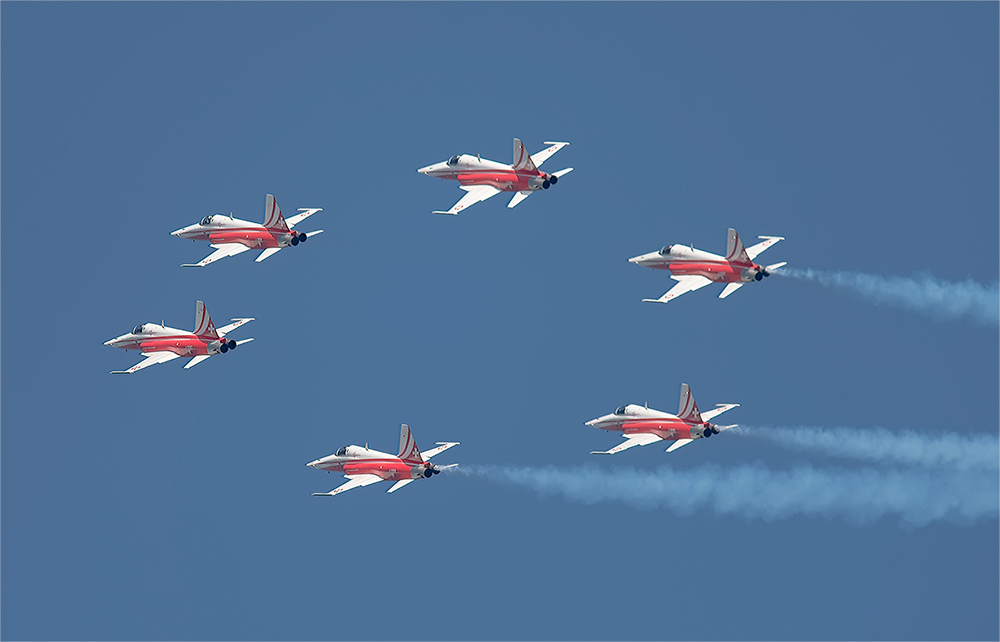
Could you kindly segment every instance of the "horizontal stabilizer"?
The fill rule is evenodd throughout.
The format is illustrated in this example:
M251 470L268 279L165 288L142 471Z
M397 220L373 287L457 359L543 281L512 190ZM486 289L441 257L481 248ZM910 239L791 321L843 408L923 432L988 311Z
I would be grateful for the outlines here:
M392 493L404 487L416 479L404 479L398 481L390 487L387 491L387 493Z
M255 262L261 262L280 251L283 248L275 247L273 248L268 248L262 251L260 255L255 259Z
M724 299L740 288L745 284L741 282L734 282L728 284L720 294L719 297L720 299Z
M242 339L242 340L236 342L236 346L242 345L246 343L251 342L255 340L252 336L251 338Z
M522 201L532 194L532 191L520 191L515 194L510 201L507 206L509 208L513 208Z
M197 355L191 359L184 367L184 369L188 369L202 362L203 361L208 359L212 355Z
M665 450L665 452L669 453L674 451L695 440L693 439L681 439L674 442L670 447Z
M564 169L553 173L553 175L557 177L561 177L575 170L572 166L568 168Z
M788 262L781 262L766 266L765 267L766 271L772 272L785 266Z

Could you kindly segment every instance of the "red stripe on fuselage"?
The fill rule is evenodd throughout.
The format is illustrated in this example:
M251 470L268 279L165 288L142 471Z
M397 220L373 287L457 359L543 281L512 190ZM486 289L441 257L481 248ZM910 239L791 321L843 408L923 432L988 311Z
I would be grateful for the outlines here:
M680 276L696 275L704 277L716 282L738 282L742 280L741 275L743 270L752 267L752 265L743 265L727 262L695 262L677 262L666 265L663 269L668 269L673 275Z

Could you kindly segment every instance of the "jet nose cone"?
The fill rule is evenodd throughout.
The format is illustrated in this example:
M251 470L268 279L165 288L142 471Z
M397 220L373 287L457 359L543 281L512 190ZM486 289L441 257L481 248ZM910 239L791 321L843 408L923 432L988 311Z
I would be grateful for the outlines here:
M594 427L598 424L599 420L600 419L593 419L585 423L585 425L589 426Z
M314 468L319 464L321 460L318 459L313 461L306 464L309 467L314 467Z
M420 168L417 171L422 174L427 175L429 174L433 167L434 166L428 166Z
M112 346L115 340L116 339L112 339L105 342L104 341L104 345L108 346Z

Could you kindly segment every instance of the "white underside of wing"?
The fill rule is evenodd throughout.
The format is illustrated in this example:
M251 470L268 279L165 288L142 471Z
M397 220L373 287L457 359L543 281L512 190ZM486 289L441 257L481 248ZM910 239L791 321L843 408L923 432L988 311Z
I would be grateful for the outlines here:
M380 477L373 474L363 474L359 475L344 475L350 481L326 493L313 493L312 496L334 496L342 492L356 488L370 485L384 480Z
M507 206L509 208L513 208L522 201L533 193L530 191L520 191L515 194Z
M676 441L669 447L664 451L668 453L672 452L695 440L692 439L681 439Z
M173 360L180 356L176 353L165 351L160 352L146 353L142 353L145 359L125 371L112 371L112 374L131 374L147 367Z
M712 281L706 277L695 275L686 275L682 276L671 276L671 278L679 282L659 299L642 299L646 302L655 302L666 303L685 293L699 289L712 283Z
M261 252L255 260L255 262L261 262L281 250L283 248L267 248Z
M404 487L410 483L417 480L413 479L405 479L396 482L392 487L387 490L387 493L392 493Z
M622 443L607 451L591 451L591 454L615 454L624 450L637 446L644 446L661 440L660 436L650 433L632 434Z
M709 421L727 411L739 406L741 404L717 404L716 408L701 413L701 416L704 421Z
M744 285L744 283L740 282L734 282L728 284L720 294L718 298L722 299L726 298Z
M549 147L531 156L531 159L536 168L541 166L545 161L561 149L571 143L564 142L545 142Z
M421 453L421 455L425 461L455 446L460 445L460 442L437 442L437 447Z
M296 225L310 216L322 210L322 208L299 208L300 214L295 215L290 217L285 220L287 226L290 230Z
M212 355L197 355L191 359L184 367L184 369L189 369L198 364L208 359Z
M476 203L486 200L502 191L489 185L477 185L475 186L459 186L468 193L448 211L436 211L433 213L442 214L449 214L453 215L457 214L466 208Z
M228 333L244 324L255 320L255 318L234 318L231 323L220 328L217 328L216 332L220 337L224 337Z
M210 245L217 250L196 264L182 264L182 267L203 267L214 262L227 257L234 256L250 249L249 247L238 243L229 243L228 244Z
M766 239L762 242L745 249L746 253L750 260L753 260L758 255L771 246L784 239L784 237L759 236L758 238Z

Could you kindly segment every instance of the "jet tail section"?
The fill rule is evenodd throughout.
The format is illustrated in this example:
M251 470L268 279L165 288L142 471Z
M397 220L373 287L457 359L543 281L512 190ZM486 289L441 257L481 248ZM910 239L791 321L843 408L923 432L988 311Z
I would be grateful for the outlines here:
M682 383L681 388L678 417L686 422L700 424L704 422L697 405L690 391L688 384Z
M401 424L399 456L402 460L411 460L424 461L415 441L407 424Z
M527 153L521 140L517 138L513 138L513 169L516 171L537 172L537 169L529 154Z
M735 229L729 227L728 234L728 239L726 260L734 263L751 264L752 262L747 253L746 250Z
M267 193L266 198L264 226L268 229L283 232L288 232L290 230L273 195Z
M214 339L218 339L219 335L203 301L196 301L196 313L194 330L194 334L203 338Z

